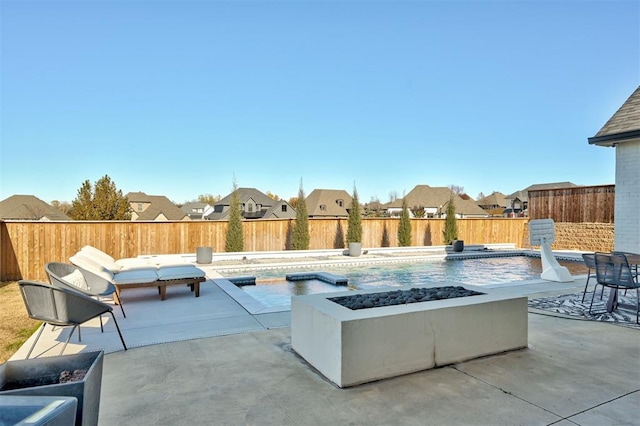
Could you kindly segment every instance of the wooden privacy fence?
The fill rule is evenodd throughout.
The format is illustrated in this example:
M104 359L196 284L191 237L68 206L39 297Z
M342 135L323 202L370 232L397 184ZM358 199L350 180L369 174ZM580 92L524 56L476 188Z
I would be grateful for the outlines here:
M106 252L115 258L135 257L139 255L195 253L197 247L210 246L217 252L224 252L226 231L228 223L223 221L186 221L164 222L112 221L79 221L57 222L16 221L6 222L0 221L0 281L27 279L46 281L44 267L47 262L56 261L68 262L70 257L85 245L92 245ZM522 246L527 219L513 219L492 218L488 219L458 219L459 237L467 244L512 243L518 247ZM244 251L276 251L285 250L295 221L290 219L243 221ZM310 249L331 249L344 247L347 230L347 219L319 219L309 218ZM399 218L364 218L363 222L363 249L387 246L396 247ZM412 246L443 245L444 219L411 219Z
M528 207L530 219L541 219L550 218L557 222L588 223L614 223L615 185L605 185L603 186L573 187L557 189L535 190L528 192Z

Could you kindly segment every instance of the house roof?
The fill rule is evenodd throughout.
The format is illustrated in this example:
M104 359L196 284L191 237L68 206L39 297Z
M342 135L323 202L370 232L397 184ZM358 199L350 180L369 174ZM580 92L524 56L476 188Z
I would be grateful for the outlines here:
M180 208L183 212L193 219L202 219L203 215L206 210L210 205L206 203L198 202L188 202L183 204Z
M322 216L329 217L347 217L348 213L347 209L351 207L352 200L351 194L344 190L326 189L314 189L305 199L309 217L315 216L316 217ZM342 200L342 206L338 205L338 200ZM320 207L324 205L324 209Z
M292 218L296 217L296 212L289 203L284 200L280 200L275 202L275 204L264 213L263 218ZM282 212L282 205L288 206L286 212Z
M145 220L155 220L162 215L168 220L184 220L187 215L165 196L149 195L143 192L131 192L126 195L130 203L146 203L150 204L143 212L135 212L138 216L136 220L142 221Z
M444 210L453 194L456 213L464 215L472 215L485 216L488 214L482 209L471 199L464 199L454 193L447 187L432 187L428 185L417 185L404 197L409 208L417 207L434 208ZM402 199L398 199L385 205L386 208L402 208Z
M554 183L534 184L522 190L517 191L505 197L508 200L517 198L522 201L528 201L528 192L534 190L538 190L559 189L564 188L575 187L580 186L570 182L558 182Z
M640 85L623 104L618 110L605 124L595 136L588 139L589 144L593 144L603 146L613 146L618 143L626 142L640 139Z
M33 195L13 195L0 202L0 219L9 220L39 220L43 219L56 221L61 220L73 220L69 216Z
M499 192L494 191L493 193L475 202L479 206L499 206L506 207L506 196Z
M268 208L274 205L276 201L260 191L255 188L237 188L238 197L241 204L246 202L247 200L251 199L257 204L261 204L264 208ZM231 206L231 201L233 194L233 192L223 198L215 204L216 206L220 205L227 206Z

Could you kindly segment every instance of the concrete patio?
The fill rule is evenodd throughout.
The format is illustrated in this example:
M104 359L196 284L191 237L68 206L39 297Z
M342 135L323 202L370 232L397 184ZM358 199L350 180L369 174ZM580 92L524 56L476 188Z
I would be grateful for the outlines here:
M208 271L209 280L202 285L200 298L195 299L186 287L169 289L166 301L160 301L158 295L149 289L136 289L123 293L127 318L114 311L130 350L123 352L113 326L106 321L105 334L100 333L98 323L84 325L82 345L74 336L65 353L102 349L106 351L100 410L100 425L131 424L143 425L234 424L280 425L375 424L494 425L498 424L619 425L640 425L640 331L620 326L529 312L529 348L344 389L337 388L290 349L290 311L251 313L222 289L215 273ZM582 291L586 277L582 276L569 283L533 282L509 287L508 292L535 297ZM48 332L37 345L35 356L58 355L61 335ZM13 358L22 358L30 346L29 340Z

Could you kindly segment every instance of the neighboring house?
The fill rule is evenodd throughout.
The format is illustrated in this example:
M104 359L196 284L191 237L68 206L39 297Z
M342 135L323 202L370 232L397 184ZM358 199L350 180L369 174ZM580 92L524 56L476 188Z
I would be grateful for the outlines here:
M149 195L143 192L131 192L126 195L129 201L131 212L131 221L170 221L191 220L189 216L185 213L165 196Z
M0 201L0 219L5 220L26 220L49 221L67 221L74 220L64 213L36 197L32 195L14 195Z
M352 202L352 196L345 190L321 189L314 189L305 199L305 201L309 217L324 218L330 217L337 218L348 217L348 211Z
M446 217L446 212L449 201L453 197L457 217L461 218L482 217L488 217L488 213L481 208L471 199L464 199L454 193L447 187L431 187L428 185L417 185L405 196L411 217L414 217L413 211L420 209L424 210L424 218L441 218ZM395 217L399 216L402 210L402 198L386 204L385 208L389 216Z
M539 190L556 189L574 187L579 186L570 182L558 182L556 183L534 184L522 190L513 193L505 197L506 203L506 208L504 211L504 217L528 217L528 192L531 190Z
M502 216L507 205L506 196L499 192L495 191L491 194L481 199L476 201L476 204L492 216Z
M202 220L205 213L208 214L213 212L213 207L206 203L196 202L186 202L180 209L192 220Z
M614 209L614 250L640 253L640 87L638 87L612 117L607 122L594 137L588 138L588 143L599 146L614 147L616 152L615 204Z
M296 213L289 203L283 200L275 200L255 188L237 188L237 193L240 204L241 213L244 219L292 218L295 218ZM213 212L203 215L206 220L224 220L228 218L233 192L214 204L213 208Z

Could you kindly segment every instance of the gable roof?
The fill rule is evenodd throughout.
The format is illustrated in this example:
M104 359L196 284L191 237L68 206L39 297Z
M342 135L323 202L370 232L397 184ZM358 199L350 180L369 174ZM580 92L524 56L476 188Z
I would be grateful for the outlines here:
M350 208L352 201L351 195L346 190L322 189L314 189L305 199L306 204L309 217L348 217L348 208ZM337 201L342 200L342 207Z
M528 192L532 190L536 190L559 189L564 188L575 187L580 186L570 182L555 182L557 183L534 184L522 190L517 191L505 197L508 200L515 199L517 198L522 201L528 201Z
M237 191L240 203L246 203L250 198L257 204L261 204L264 208L268 208L274 205L276 201L260 191L255 188L237 188ZM233 193L232 192L226 196L219 201L214 204L216 206L222 205L225 206L230 206Z
M595 136L588 139L589 144L611 147L618 143L626 142L640 139L640 85L623 104L618 110L605 124Z
M210 206L209 204L200 202L187 202L180 207L181 210L192 219L202 219L204 213Z
M0 202L0 219L9 220L46 220L57 221L61 220L66 221L73 220L69 216L33 195L13 195Z
M471 199L464 199L454 193L447 187L432 187L428 185L417 185L404 197L409 208L420 207L436 209L440 212L444 212L451 196L453 196L456 213L468 216L470 215L485 216L488 214L482 209ZM385 208L402 208L402 199L398 199L385 205Z
M165 196L149 195L143 192L131 192L126 195L130 203L146 203L150 205L143 211L139 212L134 209L134 213L138 216L135 220L141 221L146 220L157 220L163 216L166 220L184 220L189 217L179 208Z
M479 206L497 206L506 207L506 196L500 192L494 191L493 193L475 202Z
M280 200L275 202L274 206L273 206L266 211L262 217L265 218L296 218L296 212L290 204L284 200ZM287 205L286 212L282 211L282 205Z

